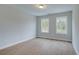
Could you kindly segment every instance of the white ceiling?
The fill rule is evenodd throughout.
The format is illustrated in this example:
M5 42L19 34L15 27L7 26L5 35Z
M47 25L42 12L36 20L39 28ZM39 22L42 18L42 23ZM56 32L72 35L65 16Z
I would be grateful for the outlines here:
M17 6L17 7L26 12L33 15L38 16L49 14L56 13L64 12L73 10L72 9L73 5L69 4L47 4L47 8L45 9L41 9L37 8L32 4L20 4L15 6Z

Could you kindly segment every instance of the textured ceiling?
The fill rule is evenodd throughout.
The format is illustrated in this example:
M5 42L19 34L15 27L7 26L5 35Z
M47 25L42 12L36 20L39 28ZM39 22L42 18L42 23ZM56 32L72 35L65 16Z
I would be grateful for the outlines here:
M32 4L20 4L15 6L19 7L18 8L28 13L33 15L38 16L49 14L62 12L71 11L73 6L74 5L68 4L47 4L47 8L45 9L41 9L37 8Z

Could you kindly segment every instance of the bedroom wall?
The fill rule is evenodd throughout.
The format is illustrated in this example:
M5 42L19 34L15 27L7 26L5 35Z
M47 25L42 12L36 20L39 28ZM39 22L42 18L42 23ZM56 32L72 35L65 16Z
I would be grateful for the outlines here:
M79 55L79 5L74 5L73 10L73 15L72 20L73 18L72 23L73 23L72 26L72 38L73 46L77 54Z
M4 48L17 42L21 42L22 41L31 39L35 37L36 37L36 21L34 16L30 15L19 9L15 7L12 6L14 5L0 5L0 49L3 48Z

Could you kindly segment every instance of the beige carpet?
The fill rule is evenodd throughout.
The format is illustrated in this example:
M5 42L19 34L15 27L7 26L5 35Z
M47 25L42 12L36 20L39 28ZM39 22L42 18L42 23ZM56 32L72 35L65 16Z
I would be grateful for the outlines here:
M46 39L35 38L35 39L24 42L13 46L2 50L0 51L0 55L75 55L76 54L73 48L71 43L67 42L59 41L54 40Z

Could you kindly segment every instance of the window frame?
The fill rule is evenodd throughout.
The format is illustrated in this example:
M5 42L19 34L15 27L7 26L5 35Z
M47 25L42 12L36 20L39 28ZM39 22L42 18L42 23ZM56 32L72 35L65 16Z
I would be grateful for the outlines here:
M57 16L56 19L56 34L63 34L67 35L68 33L68 16ZM57 29L58 28L57 25L57 18L65 18L63 17L67 18L64 20L66 21L65 26L66 28L64 32L58 32Z
M41 18L40 24L41 28L39 29L41 29L41 33L49 33L49 18L47 17L45 18ZM43 31L42 28L42 19L43 21L47 20L48 22L48 30L47 31Z

